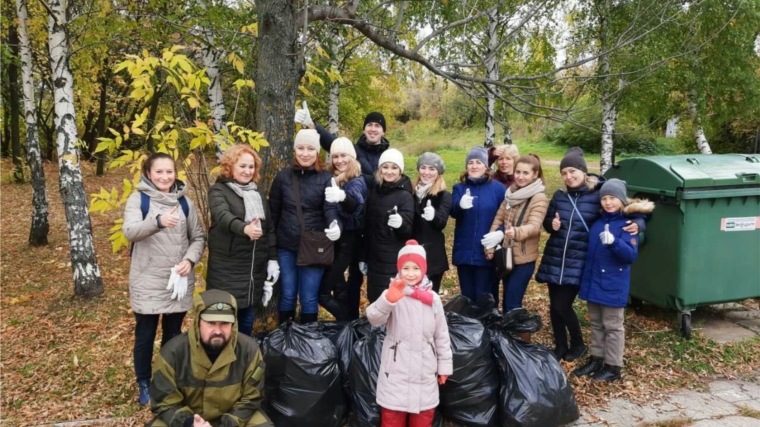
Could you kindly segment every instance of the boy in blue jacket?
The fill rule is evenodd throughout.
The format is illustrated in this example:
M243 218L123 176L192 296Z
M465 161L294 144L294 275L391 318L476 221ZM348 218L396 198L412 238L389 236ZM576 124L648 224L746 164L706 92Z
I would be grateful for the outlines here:
M621 229L629 219L641 218L653 211L654 204L647 200L627 199L626 182L616 179L610 179L604 183L600 190L602 215L591 227L589 233L589 245L581 282L579 297L587 302L592 332L591 355L586 364L573 372L577 377L591 375L594 380L607 381L614 381L620 378L623 361L624 341L624 312L628 297L630 282L630 266L637 259L638 236L632 236Z

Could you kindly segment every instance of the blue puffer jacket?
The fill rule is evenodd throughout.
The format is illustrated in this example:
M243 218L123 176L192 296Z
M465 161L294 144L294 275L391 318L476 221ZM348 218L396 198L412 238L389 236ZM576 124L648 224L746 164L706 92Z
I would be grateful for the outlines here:
M486 260L481 240L490 230L491 225L498 210L505 197L505 187L497 181L484 178L476 180L466 178L465 183L457 183L453 188L451 216L456 220L455 226L453 251L452 260L454 265L465 265L485 267L492 266L491 262ZM460 207L460 201L467 189L474 198L472 208L465 210Z
M363 228L366 202L369 194L367 185L363 176L358 176L345 183L342 188L346 193L346 199L338 205L339 214L343 225L343 231L347 231L362 230Z
M606 306L619 308L626 306L630 287L630 266L636 260L639 241L638 236L632 236L622 229L628 220L651 212L653 208L653 203L645 200L630 200L623 212L611 213L602 212L602 217L591 226L589 235L591 236L579 296L583 300ZM612 245L603 245L598 235L604 231L605 225L609 225L609 231L615 238Z

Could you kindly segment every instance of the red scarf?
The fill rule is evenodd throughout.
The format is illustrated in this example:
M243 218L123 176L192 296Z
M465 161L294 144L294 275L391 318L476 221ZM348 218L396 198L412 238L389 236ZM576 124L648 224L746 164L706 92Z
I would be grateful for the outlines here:
M423 303L427 305L432 306L434 301L433 293L432 293L429 288L422 289L417 285L413 287L413 291L410 297L417 299Z

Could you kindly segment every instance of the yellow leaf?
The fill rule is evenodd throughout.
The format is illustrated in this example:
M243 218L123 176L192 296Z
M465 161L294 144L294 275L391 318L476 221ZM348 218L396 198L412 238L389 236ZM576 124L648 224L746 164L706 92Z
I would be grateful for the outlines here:
M142 129L133 127L132 129L132 133L139 135L144 135L145 133Z
M200 104L199 103L194 97L188 97L187 100L189 106L194 109L199 107Z

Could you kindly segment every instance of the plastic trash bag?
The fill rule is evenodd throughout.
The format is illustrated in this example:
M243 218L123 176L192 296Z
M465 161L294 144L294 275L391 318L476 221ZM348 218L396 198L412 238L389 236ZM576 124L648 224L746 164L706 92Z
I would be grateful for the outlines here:
M338 354L332 342L321 333L319 324L301 325L288 322L268 335L264 341L263 352L266 365L265 374L265 411L278 427L298 427L306 425L315 425L329 427L338 427L344 425L347 411L347 403L341 383L341 376L338 364Z
M367 331L366 335L355 343L351 356L351 361L349 367L349 382L352 410L349 423L350 427L380 427L381 413L380 407L376 402L377 379L381 361L383 342L385 338L385 328L372 328Z
M485 293L480 296L477 302L474 302L465 296L461 295L455 297L447 302L444 306L444 312L452 312L463 316L481 321L486 326L496 323L503 319L496 306L493 296L489 293Z
M541 330L542 326L542 320L540 315L536 314L531 315L525 308L516 308L503 315L501 320L495 326L502 330L514 333L535 333Z
M502 427L551 427L560 426L574 421L580 417L574 393L564 372L550 350L540 345L526 343L511 336L508 332L490 328L489 332L500 376L500 415Z
M457 426L472 427L499 427L499 374L493 355L489 334L485 327L477 320L449 312L446 316L452 348L454 371L444 385L440 387L440 404L438 409L447 420L455 422Z

